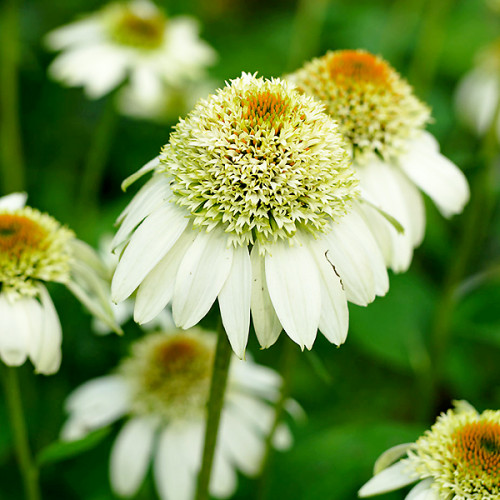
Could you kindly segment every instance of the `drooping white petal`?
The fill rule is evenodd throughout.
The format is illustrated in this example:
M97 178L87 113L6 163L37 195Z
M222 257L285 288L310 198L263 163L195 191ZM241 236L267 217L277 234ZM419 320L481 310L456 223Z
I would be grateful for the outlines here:
M384 493L389 492L408 485L416 481L419 477L412 470L408 463L403 461L399 461L371 478L359 491L358 494L361 497L367 497Z
M36 299L26 298L21 298L17 300L9 301L4 294L0 294L0 357L5 364L11 366L19 366L25 362L27 355L29 343L31 339L31 328L29 316L30 312L29 303Z
M136 229L128 245L125 249L116 270L111 287L113 301L119 302L125 299L131 294L150 271L157 264L176 242L187 226L188 220L184 211L172 204L167 204L159 207L150 214Z
M233 259L231 269L228 277L218 296L219 303L223 325L233 349L239 358L243 358L248 338L250 322L250 308L252 277L252 272L250 256L247 247L237 247L233 253Z
M255 331L260 344L263 348L267 348L274 344L282 331L282 326L277 316L270 298L265 275L265 269L264 258L259 253L257 243L253 248L250 255L251 259L252 271L251 306L251 314Z
M153 269L149 272L140 285L137 292L134 313L134 320L140 324L143 324L155 318L161 311L172 299L175 283L175 279L181 262L195 238L197 233L188 227L174 245Z
M137 171L132 174L123 181L121 185L122 190L126 191L128 187L141 177L147 173L153 170L160 164L160 160L162 156L161 154L154 158L144 165ZM133 199L131 203L127 206L119 217L118 221L127 214L134 208L132 204L134 201Z
M435 149L435 139L425 131L420 137L411 142L410 148L407 154L400 158L401 167L411 180L421 188L434 202L444 216L449 217L462 211L470 196L469 187L466 177L458 167Z
M197 323L207 313L217 297L230 271L233 257L233 249L228 246L228 240L226 234L216 228L209 233L200 231L186 253L180 265L176 278L172 309L175 323L182 328L189 328Z
M149 216L151 212L167 201L171 195L168 178L163 175L155 175L141 188L127 207L128 211L124 216L122 211L122 214L118 219L121 224L119 229L113 239L110 248L114 249L125 241L138 224L142 222L145 217Z
M73 45L76 45L92 43L102 37L102 25L95 17L74 22L56 29L47 34L44 41L48 48L55 50L60 50Z
M265 274L270 297L279 320L287 334L298 344L302 347L312 348L317 332L321 309L321 301L320 286L317 268L313 259L306 246L297 244L291 247L287 242L279 241L273 244L265 258Z
M278 450L284 451L288 449L292 446L293 442L293 437L291 432L289 428L286 424L282 423L277 426L277 427L273 436L272 442L274 447Z
M321 310L319 324L319 329L329 341L337 345L344 343L347 336L349 321L349 316L346 295L343 289L341 279L336 273L334 268L328 260L324 249L317 242L311 241L309 247L315 261L318 270L321 294Z
M133 496L137 491L144 478L151 459L153 445L156 426L152 420L144 417L135 417L127 422L119 433L115 441L111 452L110 467L110 481L113 489L118 495L125 496Z
M14 210L19 209L24 207L27 199L27 193L23 192L14 193L1 197L0 198L0 209Z
M174 423L165 427L160 437L154 464L155 481L159 495L162 500L192 500L196 482L196 475L200 466L203 441L203 429L201 423L192 424L184 423Z
M74 421L74 425L63 429L61 438L69 440L82 438L91 431L107 425L122 417L130 408L130 391L129 387L123 378L117 375L109 375L90 380L79 387L69 395L66 401L65 408L70 415L70 420ZM80 431L77 435L74 431L75 427Z
M440 496L435 490L431 488L433 481L430 477L416 484L411 490L406 497L405 500L440 500Z
M41 321L38 338L38 342L33 342L33 349L30 349L30 357L35 367L36 372L48 375L57 372L59 368L61 360L61 353L62 331L58 315L50 296L45 287L41 283L38 287L42 310Z
M253 363L248 355L246 361L238 360L233 361L230 368L231 372L230 382L239 388L241 388L244 392L256 395L270 401L274 401L278 394L281 383L281 377L273 370L263 365Z
M226 455L226 451L221 444L219 439L215 451L213 468L209 488L210 494L218 498L226 498L230 497L236 488L237 483L237 479L235 471Z
M408 451L412 444L410 443L403 443L390 448L380 455L380 456L376 461L374 465L374 474L377 474L404 456Z

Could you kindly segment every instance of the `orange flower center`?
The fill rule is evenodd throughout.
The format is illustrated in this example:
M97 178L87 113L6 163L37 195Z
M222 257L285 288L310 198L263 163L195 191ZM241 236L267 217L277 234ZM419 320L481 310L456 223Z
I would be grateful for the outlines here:
M496 477L497 485L500 486L500 425L495 423L487 422L488 421L469 423L455 433L454 438L454 443L450 446L450 450L456 458L458 463L465 464L468 470L479 478L486 473L489 477L494 478Z
M29 218L21 215L11 214L0 214L0 252L7 254L9 258L14 258L18 259L28 248L42 250L44 246L43 243L47 236L46 230Z

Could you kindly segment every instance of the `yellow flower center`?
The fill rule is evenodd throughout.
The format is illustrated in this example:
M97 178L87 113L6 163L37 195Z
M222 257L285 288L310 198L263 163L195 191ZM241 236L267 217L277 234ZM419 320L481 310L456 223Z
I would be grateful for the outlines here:
M0 214L0 252L11 259L19 259L23 253L32 249L43 250L46 248L46 241L47 233L45 229L29 218L21 215L8 214Z
M165 28L167 20L165 16L160 12L150 12L140 15L132 10L130 7L120 6L120 11L117 10L116 17L113 21L111 30L111 34L114 40L120 44L143 49L154 49L158 47L163 43Z
M168 418L183 417L202 412L207 399L212 369L213 355L213 342L211 337L192 328L191 333L165 334L159 334L151 335L135 345L132 357L126 360L122 365L121 370L131 382L134 388L134 412L141 414L154 414Z
M466 425L455 433L454 438L454 442L450 447L450 452L457 458L457 463L471 474L476 476L478 479L482 479L485 475L496 478L496 486L500 487L500 425L495 423L487 422L475 422Z

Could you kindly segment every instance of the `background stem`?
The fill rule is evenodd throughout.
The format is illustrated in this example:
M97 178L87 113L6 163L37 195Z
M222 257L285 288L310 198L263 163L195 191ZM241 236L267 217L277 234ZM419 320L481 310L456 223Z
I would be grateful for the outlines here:
M230 363L232 350L221 320L218 330L218 336L208 403L204 445L201 468L200 469L195 500L207 500L209 497L209 486L221 414L223 406L227 379Z
M3 367L3 378L7 407L13 435L17 461L22 477L27 500L40 500L41 498L39 483L39 471L32 457L28 441L28 437L23 409L22 407L17 368Z

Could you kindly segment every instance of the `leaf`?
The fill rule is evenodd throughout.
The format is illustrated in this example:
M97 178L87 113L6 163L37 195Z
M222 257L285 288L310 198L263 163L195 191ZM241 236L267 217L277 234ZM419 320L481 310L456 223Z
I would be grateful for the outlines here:
M59 462L76 456L84 452L93 448L103 440L110 432L109 426L92 432L82 439L74 441L56 441L41 450L37 456L37 461L38 465L42 466Z

